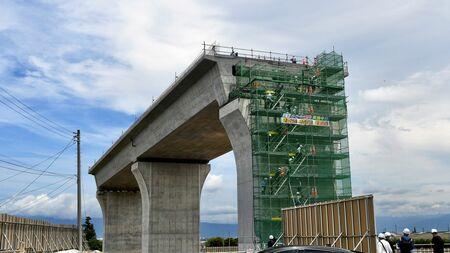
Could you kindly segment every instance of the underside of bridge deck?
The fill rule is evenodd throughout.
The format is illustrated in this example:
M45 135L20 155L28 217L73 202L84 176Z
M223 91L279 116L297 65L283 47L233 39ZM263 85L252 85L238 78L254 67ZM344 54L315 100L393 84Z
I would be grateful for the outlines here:
M202 110L197 114L159 142L142 155L138 157L138 161L143 162L189 163L206 164L213 159L232 150L231 144L225 131L219 119L219 109L218 104L214 102ZM138 185L134 177L131 172L131 164L102 185L101 190L139 190Z

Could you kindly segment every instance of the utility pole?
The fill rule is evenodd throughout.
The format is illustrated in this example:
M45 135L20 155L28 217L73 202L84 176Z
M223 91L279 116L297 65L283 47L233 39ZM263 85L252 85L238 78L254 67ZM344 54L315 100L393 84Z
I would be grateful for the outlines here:
M80 147L80 130L77 130L75 138L76 138L77 146L77 214L78 234L78 248L80 253L83 251L82 246L83 233L82 228L81 207L81 168Z

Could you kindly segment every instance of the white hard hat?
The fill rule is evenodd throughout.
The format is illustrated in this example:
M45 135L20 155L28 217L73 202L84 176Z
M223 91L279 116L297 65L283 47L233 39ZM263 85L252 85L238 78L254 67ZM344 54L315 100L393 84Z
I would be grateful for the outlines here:
M407 228L405 228L403 231L403 233L408 235L412 232Z
M385 239L385 234L383 233L379 233L378 238L383 239Z
M384 233L386 237L389 237L393 235L389 232L386 232Z
M437 229L431 229L431 233L437 233L438 232Z
M275 236L271 235L270 234L269 239L273 240L271 239L274 239L274 237Z

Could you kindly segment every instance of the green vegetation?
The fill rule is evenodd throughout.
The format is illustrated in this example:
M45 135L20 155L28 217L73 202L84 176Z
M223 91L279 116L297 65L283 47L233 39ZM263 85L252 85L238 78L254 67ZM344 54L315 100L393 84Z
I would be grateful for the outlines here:
M232 246L238 246L238 239L236 238L225 238L225 239L221 237L214 237L208 239L205 244L206 247L213 247Z
M95 230L94 226L91 222L91 217L87 216L83 225L83 232L85 236L85 238L88 243L90 250L102 250L102 241L101 241L97 239Z

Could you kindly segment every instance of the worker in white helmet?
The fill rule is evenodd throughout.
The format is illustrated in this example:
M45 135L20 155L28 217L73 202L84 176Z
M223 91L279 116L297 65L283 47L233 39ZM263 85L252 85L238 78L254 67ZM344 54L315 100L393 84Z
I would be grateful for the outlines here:
M275 246L276 241L273 235L271 235L269 236L268 247L270 248L274 246Z
M395 246L394 239L391 233L387 231L387 232L384 233L386 238L385 238L389 243L393 252L395 252L395 248L396 248Z
M400 250L401 253L411 253L414 248L414 242L412 238L410 237L411 231L407 228L406 227L403 231L403 235L397 245Z
M378 236L377 249L377 253L393 253L392 249L388 241L386 241L386 238L384 233L380 233Z
M438 233L437 229L432 229L431 232L433 237L432 239L433 249L433 253L444 253L444 242L442 238L438 235Z

